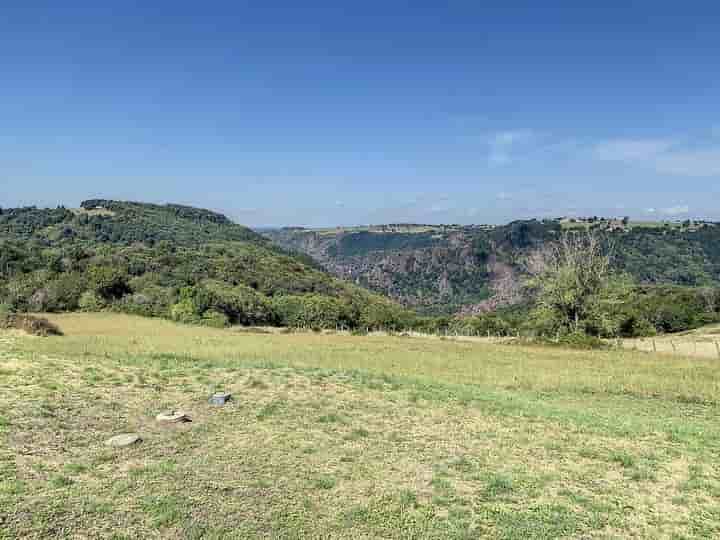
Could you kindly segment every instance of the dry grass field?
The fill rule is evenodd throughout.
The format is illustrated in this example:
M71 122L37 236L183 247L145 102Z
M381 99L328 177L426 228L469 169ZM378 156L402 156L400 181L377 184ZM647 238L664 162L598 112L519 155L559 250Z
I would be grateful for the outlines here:
M647 354L630 350L591 351L385 336L261 333L179 326L169 322L116 315L52 315L66 336L40 339L13 333L0 334L0 538L335 538L496 539L587 538L719 538L720 530L720 361L709 359ZM143 442L127 448L109 448L103 441L122 432L139 432ZM192 417L191 423L162 425L154 417L167 409L182 409ZM223 407L210 406L207 396L220 389L232 392L236 399Z
M663 354L669 354L695 357L712 358L720 363L720 325L715 324L683 333L664 335L653 338L644 338L628 339L623 341L623 346L628 349Z

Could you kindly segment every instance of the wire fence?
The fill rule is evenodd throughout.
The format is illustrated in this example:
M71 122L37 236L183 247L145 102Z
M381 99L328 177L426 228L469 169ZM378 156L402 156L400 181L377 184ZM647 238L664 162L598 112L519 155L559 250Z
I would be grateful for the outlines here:
M634 350L666 354L673 354L685 356L694 356L720 359L720 340L708 338L690 338L685 337L673 338L662 337L664 338L638 338L630 340L624 340L621 346Z

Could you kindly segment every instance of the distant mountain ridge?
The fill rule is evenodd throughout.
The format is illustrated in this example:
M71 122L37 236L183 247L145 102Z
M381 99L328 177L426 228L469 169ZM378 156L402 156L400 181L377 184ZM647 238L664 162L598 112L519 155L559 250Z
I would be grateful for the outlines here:
M566 231L587 228L595 229L613 241L616 267L628 272L643 284L709 285L720 283L720 227L715 224L702 222L639 224L617 219L588 218L580 219L525 220L497 226L423 225L399 224L318 230L295 228L265 230L261 233L283 248L307 254L337 276L394 298L406 306L428 314L474 313L519 301L518 286L523 274L523 261L530 252L557 238Z

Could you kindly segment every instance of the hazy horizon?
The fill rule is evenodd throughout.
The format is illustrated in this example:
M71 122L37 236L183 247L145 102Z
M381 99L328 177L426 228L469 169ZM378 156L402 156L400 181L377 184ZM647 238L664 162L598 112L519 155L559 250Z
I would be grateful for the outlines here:
M391 220L380 222L351 223L305 224L290 223L284 224L253 224L239 221L237 217L219 208L204 207L188 202L132 199L134 200L121 200L125 202L144 203L163 205L168 204L177 204L205 209L223 214L238 224L257 230L268 229L291 228L295 227L311 229L342 228L365 227L392 225L428 225L432 226L453 225L469 226L474 225L501 225L518 220L569 218L589 218L594 217L612 219L621 219L628 216L632 221L642 222L678 222L686 220L709 221L716 221L712 218L686 214L681 217L674 215L638 216L599 211L583 213L550 215L526 215L507 220L487 221L429 221ZM40 208L53 208L57 206L62 206L72 209L80 208L82 202L88 200L120 200L101 196L85 197L80 201L69 204L40 205L30 202L18 206L36 206ZM17 206L3 204L0 200L0 210L12 208Z

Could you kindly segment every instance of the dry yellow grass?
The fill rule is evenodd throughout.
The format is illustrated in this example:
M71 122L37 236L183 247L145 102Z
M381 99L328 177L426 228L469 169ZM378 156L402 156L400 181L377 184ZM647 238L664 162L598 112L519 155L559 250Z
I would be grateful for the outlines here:
M623 341L623 345L626 349L663 354L668 354L691 357L713 359L720 363L720 325L709 325L698 329L678 334L661 335L656 337L629 339Z
M169 321L112 314L45 315L66 333L66 339L33 343L33 353L63 353L72 357L81 351L83 355L93 357L107 354L118 357L148 356L153 354L178 355L193 359L241 365L267 362L301 368L364 369L390 375L426 377L450 383L477 383L502 388L542 391L580 388L589 393L593 392L707 400L716 401L720 395L720 363L711 360L686 357L670 359L633 351L577 350L539 346L529 346L377 336L361 336L303 333L248 333L181 325Z
M714 361L656 356L628 351L582 351L379 336L254 333L181 326L169 322L116 315L53 315L67 336L53 339L0 334L0 466L0 538L504 538L713 538L720 534L720 427L717 422L720 365ZM102 444L109 435L136 430L145 440L133 448L112 451ZM169 426L156 423L155 414L170 407L188 411L194 422ZM207 404L208 394L222 387L237 398L220 409Z

